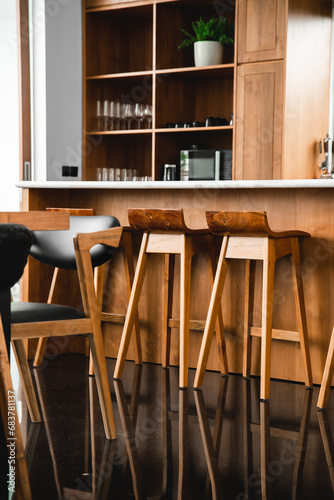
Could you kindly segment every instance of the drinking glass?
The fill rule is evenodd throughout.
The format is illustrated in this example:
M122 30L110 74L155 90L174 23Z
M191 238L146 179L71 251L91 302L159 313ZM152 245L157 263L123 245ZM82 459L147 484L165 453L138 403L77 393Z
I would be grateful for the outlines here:
M127 128L127 121L125 115L125 110L126 104L124 103L120 103L120 129L122 130L126 130Z
M102 129L103 131L107 131L109 129L110 117L110 107L109 102L108 100L104 100L103 107L102 125Z
M134 113L134 115L137 121L137 129L139 129L141 128L141 124L144 116L144 106L141 104L136 103Z
M104 181L108 181L108 168L103 168L102 171L102 180Z
M147 122L147 128L149 129L151 128L152 118L152 114L153 110L152 105L147 104L144 109L144 116Z
M96 115L96 124L98 132L103 130L102 119L102 108L101 101L99 100L97 100Z
M97 181L101 181L102 179L102 170L101 168L97 168L96 171L96 179Z
M109 176L108 180L110 181L114 181L115 179L115 172L114 168L109 168Z
M125 107L124 113L124 117L127 122L127 127L126 127L128 130L131 129L131 123L133 119L133 108L132 104L126 104Z
M120 103L119 101L115 101L114 104L114 130L120 130L121 120L121 108Z
M110 117L109 122L109 130L114 130L115 128L115 103L114 101L110 101L109 112Z

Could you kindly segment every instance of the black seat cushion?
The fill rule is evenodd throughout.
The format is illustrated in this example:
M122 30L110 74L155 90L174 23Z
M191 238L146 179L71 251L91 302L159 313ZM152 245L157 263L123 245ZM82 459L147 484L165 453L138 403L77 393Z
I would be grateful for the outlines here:
M75 252L73 242L74 235L78 233L85 233L99 231L115 227L120 226L118 219L112 216L70 216L70 230L44 231L33 231L33 242L30 252L33 257L45 264L64 269L76 269ZM108 261L112 256L114 252L113 248L103 245L95 245L91 250L91 255L93 267L101 265Z
M84 311L72 307L55 304L38 303L28 302L11 302L11 323L22 323L37 322L61 320L69 320L73 319L84 318L85 316Z
M32 241L32 233L29 229L22 225L16 224L0 224L0 293L3 293L13 286L21 277L26 263Z

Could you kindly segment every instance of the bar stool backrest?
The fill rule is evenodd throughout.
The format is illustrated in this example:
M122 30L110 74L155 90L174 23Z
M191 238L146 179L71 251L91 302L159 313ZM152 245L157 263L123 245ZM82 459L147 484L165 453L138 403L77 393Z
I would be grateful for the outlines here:
M146 232L163 233L170 233L199 234L208 232L207 228L203 229L192 229L187 226L184 219L184 214L182 209L174 209L128 208L128 217L129 223L132 229Z
M278 238L293 236L302 236L306 237L311 235L309 233L302 231L274 231L269 226L267 215L265 211L261 212L243 211L245 212L235 211L206 211L206 217L208 226L211 232L215 234L247 235L262 236L267 235L271 237Z
M33 231L33 243L30 251L31 255L39 261L45 264L64 269L75 270L76 266L75 252L73 244L73 238L76 233L88 233L108 229L113 227L120 226L119 220L112 216L104 215L99 216L69 216L70 226L69 230L51 231ZM114 248L102 245L96 245L91 250L91 255L93 267L100 266L109 260L113 254Z

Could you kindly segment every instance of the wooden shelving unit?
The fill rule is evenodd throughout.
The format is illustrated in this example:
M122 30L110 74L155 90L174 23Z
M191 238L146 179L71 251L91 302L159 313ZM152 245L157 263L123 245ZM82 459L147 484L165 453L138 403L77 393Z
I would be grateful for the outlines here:
M179 163L181 150L196 144L203 148L214 149L233 149L234 126L177 128L166 128L167 123L204 121L209 116L230 119L235 110L235 60L234 47L224 47L224 60L222 65L199 68L194 67L192 50L177 50L183 38L180 28L191 30L191 22L199 17L218 16L214 3L203 0L157 0L139 1L87 0L83 16L83 180L94 180L97 167L137 168L139 176L151 176L153 180L161 180L164 163ZM123 102L153 104L152 129L97 131L96 102L105 99ZM228 1L225 15L230 22L235 22L235 10Z

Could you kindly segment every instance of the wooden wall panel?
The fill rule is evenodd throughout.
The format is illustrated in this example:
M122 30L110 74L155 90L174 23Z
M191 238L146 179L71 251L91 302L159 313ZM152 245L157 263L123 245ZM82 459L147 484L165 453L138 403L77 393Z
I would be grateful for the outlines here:
M236 118L235 168L235 179L281 179L283 120L283 93L284 64L281 60L269 63L258 63L243 65L238 68L237 81Z
M279 59L284 58L285 48L286 22L286 0L266 0L265 2L261 0L239 0L239 13L238 20L239 24L238 31L238 63L251 62Z

